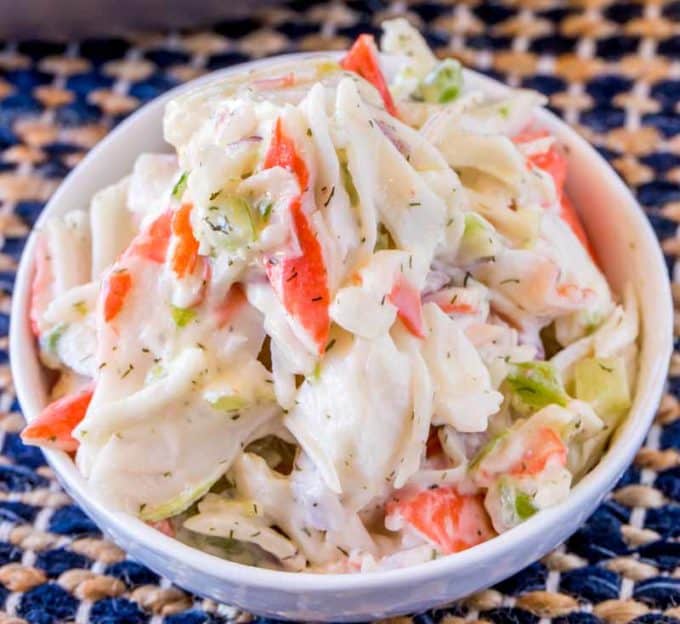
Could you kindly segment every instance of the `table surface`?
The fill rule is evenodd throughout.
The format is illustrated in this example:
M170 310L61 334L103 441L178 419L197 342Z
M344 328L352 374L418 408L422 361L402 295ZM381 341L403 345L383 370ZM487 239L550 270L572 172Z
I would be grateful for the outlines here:
M548 95L551 108L579 130L607 158L635 192L660 238L671 274L680 246L676 231L680 216L680 1L638 3L591 0L569 3L551 0L381 2L377 0L355 0L344 4L295 0L245 19L224 22L200 32L130 34L126 37L63 43L25 40L0 45L0 440L0 624L71 622L102 624L193 624L251 619L251 615L189 595L132 560L107 540L60 489L39 450L23 446L17 434L23 423L12 387L6 338L14 272L29 230L58 183L94 144L131 111L169 88L205 72L257 57L285 52L345 47L357 33L376 30L382 18L404 12L421 27L439 55L455 55L468 65L514 85L534 88ZM667 391L644 447L609 498L574 536L544 559L495 587L450 606L403 620L452 624L464 621L519 624L680 623L680 354L674 353Z

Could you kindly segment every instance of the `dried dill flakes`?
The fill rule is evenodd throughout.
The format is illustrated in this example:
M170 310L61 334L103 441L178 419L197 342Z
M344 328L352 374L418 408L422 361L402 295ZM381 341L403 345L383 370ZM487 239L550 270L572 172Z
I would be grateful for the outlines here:
M335 193L335 186L332 186L329 194L328 197L324 203L324 207L327 207L329 204Z

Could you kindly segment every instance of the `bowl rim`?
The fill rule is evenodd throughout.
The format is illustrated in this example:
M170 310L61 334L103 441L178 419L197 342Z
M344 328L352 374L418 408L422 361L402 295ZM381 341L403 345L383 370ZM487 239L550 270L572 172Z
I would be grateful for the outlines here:
M175 559L198 571L210 570L211 575L239 585L298 593L311 592L339 592L356 589L376 589L386 585L409 585L425 582L462 568L471 569L480 562L503 556L546 527L604 497L628 466L647 433L663 390L672 349L673 306L667 268L655 234L641 207L628 188L601 155L579 134L550 111L543 108L536 114L540 124L597 160L606 182L624 201L619 209L635 222L652 278L657 281L659 301L655 302L658 326L667 334L666 348L654 361L647 387L635 389L638 412L633 420L629 415L617 430L619 434L596 466L576 484L562 503L542 511L516 527L470 549L423 563L396 569L355 574L326 574L272 570L236 563L199 550L167 536L127 513L108 509L87 491L88 485L69 456L61 451L43 449L45 456L68 493L83 507L93 506L108 525L114 526L117 532L142 543L153 551ZM27 313L34 256L35 233L54 210L80 171L88 164L106 156L109 146L143 117L158 115L161 122L163 108L169 100L207 82L274 64L317 57L339 58L340 52L307 52L280 55L239 64L207 74L176 87L144 104L105 136L65 178L45 206L30 233L17 270L13 291L10 324L10 361L16 395L28 420L32 419L40 408L39 394L18 363L26 357L37 359L35 343L26 341L28 323ZM464 69L465 78L486 92L499 95L511 91L511 87L470 69ZM85 198L83 205L89 205L89 198Z

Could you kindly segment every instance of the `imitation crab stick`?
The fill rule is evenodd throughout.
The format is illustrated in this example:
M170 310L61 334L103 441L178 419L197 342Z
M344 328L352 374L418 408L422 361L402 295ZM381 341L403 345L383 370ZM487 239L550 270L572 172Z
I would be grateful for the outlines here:
M132 287L132 278L128 269L118 269L111 272L104 282L102 291L104 320L109 323L112 320L119 314Z
M287 311L296 319L312 338L317 347L319 353L323 353L324 348L328 341L330 326L329 306L330 300L327 275L322 250L308 219L302 208L300 198L296 197L291 203L290 208L294 232L301 254L282 258L270 258L266 265L267 276Z
M319 353L323 353L328 337L330 329L328 276L323 256L323 251L309 220L302 207L302 194L291 199L290 208L292 233L297 242L296 254L282 257L271 257L266 263L266 272L271 284L285 308L300 324L312 338L317 347ZM279 117L275 123L270 145L264 163L264 169L280 166L294 173L298 181L301 191L306 191L309 178L306 164L297 151L293 140L284 132L282 121Z
M197 262L198 257L199 243L194 235L191 223L190 217L193 206L189 202L181 205L173 215L171 225L171 229L176 241L171 260L171 266L174 273L181 278L193 272Z
M557 148L553 145L547 151L530 155L528 159L532 165L545 171L552 177L560 202L560 217L571 229L592 257L594 257L594 252L579 217L564 190L567 173L567 161ZM516 143L525 143L549 136L548 131L538 131L534 132L527 132L517 135L512 139Z
M159 216L143 231L133 240L123 256L140 257L158 263L163 263L166 257L170 239L171 230L172 212L168 210Z
M420 293L404 276L399 272L388 298L391 303L397 308L397 315L409 332L419 338L424 338L425 334Z
M365 34L361 34L346 55L341 61L342 68L358 74L373 85L381 95L386 111L395 117L399 117L398 112L384 77L380 68L374 39L371 35Z
M488 540L495 535L481 498L477 495L466 495L459 493L454 487L440 487L440 488L424 490L409 498L389 503L387 507L388 516L398 515L409 525L425 538L437 545L441 551L447 554L461 551Z
M28 424L20 435L24 443L42 446L70 452L76 451L78 447L78 442L72 435L73 430L83 419L89 406L95 388L91 385L78 392L61 398L48 405L35 420Z
M551 427L543 426L532 433L521 458L509 469L510 474L524 476L531 476L541 473L548 463L552 461L562 466L566 465L567 457L567 447L558 434Z
M267 169L278 166L288 170L296 176L300 189L303 193L307 188L309 178L307 166L302 158L297 151L294 143L291 137L284 132L282 121L279 116L275 123L270 144L262 168Z
M46 238L42 233L36 241L35 262L35 270L31 287L31 292L29 316L32 331L35 336L39 336L39 321L42 314L46 308L50 297L50 289L53 279Z

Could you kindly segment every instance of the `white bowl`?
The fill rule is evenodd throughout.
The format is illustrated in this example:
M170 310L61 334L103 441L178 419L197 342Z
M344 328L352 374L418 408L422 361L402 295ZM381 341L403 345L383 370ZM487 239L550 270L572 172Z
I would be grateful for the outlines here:
M420 611L461 597L502 580L550 551L582 524L628 466L644 438L660 399L672 346L672 306L666 266L653 231L633 196L599 154L584 140L549 112L541 111L539 120L568 150L569 167L568 192L578 208L610 282L618 291L629 280L637 287L642 309L640 374L631 412L602 461L578 484L563 503L538 514L509 532L464 552L404 569L360 575L319 575L271 571L232 563L189 547L166 536L131 516L104 508L94 498L68 455L57 451L44 452L65 489L114 541L133 557L187 590L264 615L290 619L356 621ZM47 217L86 207L93 193L128 173L136 156L142 152L168 150L162 139L161 120L165 103L178 92L203 81L272 61L265 60L222 71L179 88L146 105L106 137L63 182L37 221L39 227ZM31 235L20 265L14 290L10 336L10 355L16 391L28 422L35 418L45 404L47 387L27 318L35 239ZM494 95L503 93L505 86L468 70L466 82Z

